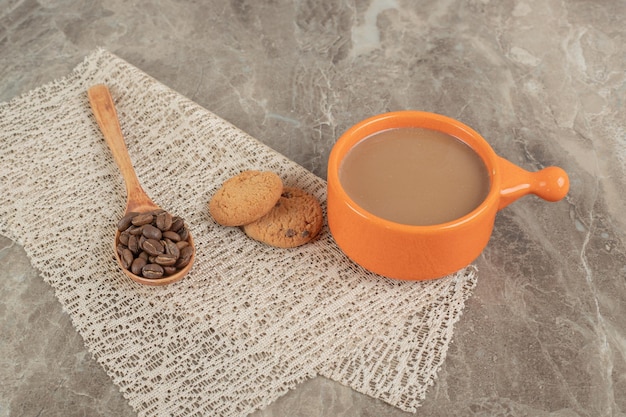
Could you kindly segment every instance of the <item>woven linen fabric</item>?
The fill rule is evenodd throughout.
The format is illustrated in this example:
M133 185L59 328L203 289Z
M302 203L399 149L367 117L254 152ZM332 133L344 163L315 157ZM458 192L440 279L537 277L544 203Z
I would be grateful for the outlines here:
M420 404L446 356L454 327L476 283L476 270L471 266L444 279L422 282L393 281L368 272L348 260L336 246L326 226L315 241L294 249L276 249L248 238L240 229L218 226L208 214L207 202L224 180L246 169L273 170L286 185L301 187L318 197L325 211L325 182L225 121L103 49L97 49L67 77L50 83L0 105L0 233L20 243L45 281L51 285L91 354L104 368L140 416L199 416L204 415L241 416L263 407L307 379L320 374L405 410L414 411ZM118 268L112 249L117 220L122 216L126 198L125 186L89 107L86 90L96 83L105 83L112 92L131 158L144 189L159 206L186 219L196 243L197 255L193 268L182 281L162 287L143 286L128 279Z

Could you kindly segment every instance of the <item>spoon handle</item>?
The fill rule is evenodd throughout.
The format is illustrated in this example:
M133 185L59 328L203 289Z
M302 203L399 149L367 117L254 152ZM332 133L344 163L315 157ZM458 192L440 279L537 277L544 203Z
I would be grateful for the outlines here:
M146 211L157 208L156 204L150 199L142 188L135 172L125 143L112 97L108 88L103 83L89 88L88 93L89 101L94 115L107 144L111 151L114 159L120 170L125 182L127 194L127 201L126 212L135 211Z

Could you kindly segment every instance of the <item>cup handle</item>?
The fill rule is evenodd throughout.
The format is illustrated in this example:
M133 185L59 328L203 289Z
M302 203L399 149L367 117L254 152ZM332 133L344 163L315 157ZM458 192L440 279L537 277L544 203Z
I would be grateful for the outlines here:
M564 170L558 167L550 166L536 172L529 172L503 158L499 157L499 167L502 177L502 183L498 211L504 208L521 197L531 193L536 195L545 200L552 202L558 201L565 197L569 189L569 180L568 176Z

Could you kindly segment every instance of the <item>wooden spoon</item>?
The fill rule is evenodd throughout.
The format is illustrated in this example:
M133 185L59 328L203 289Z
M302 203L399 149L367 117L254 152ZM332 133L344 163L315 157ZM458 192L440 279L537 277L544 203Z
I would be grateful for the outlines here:
M120 170L125 182L127 194L127 201L124 216L132 212L141 213L150 212L161 208L151 200L142 188L136 175L126 146L112 98L108 88L104 85L96 85L88 89L89 101L98 124L107 144L111 151L114 159ZM156 286L165 285L182 279L190 269L195 257L195 247L190 261L187 265L173 274L154 279L150 279L133 274L130 270L124 268L117 250L120 232L117 231L114 242L114 251L119 265L127 276L139 283ZM194 248L194 243L190 233L187 242Z

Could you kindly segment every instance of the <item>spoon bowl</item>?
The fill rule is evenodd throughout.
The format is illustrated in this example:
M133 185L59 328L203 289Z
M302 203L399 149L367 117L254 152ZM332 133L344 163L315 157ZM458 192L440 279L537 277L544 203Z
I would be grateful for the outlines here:
M88 89L88 96L91 107L99 127L124 179L127 195L127 201L124 216L130 213L145 213L162 209L157 204L153 202L142 188L134 170L124 139L111 95L109 90L105 85L99 84ZM118 263L125 274L134 281L145 285L158 286L170 284L183 278L191 268L195 258L195 245L190 233L187 241L194 250L188 264L171 275L165 275L161 278L151 279L136 275L124 267L117 250L121 232L117 230L114 241L114 252Z

